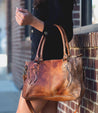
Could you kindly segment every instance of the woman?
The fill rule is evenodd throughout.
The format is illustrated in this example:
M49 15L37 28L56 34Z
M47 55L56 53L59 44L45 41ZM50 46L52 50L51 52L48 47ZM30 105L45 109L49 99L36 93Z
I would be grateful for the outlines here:
M15 17L18 24L22 26L23 25L28 25L32 26L33 32L32 34L31 32L31 40L32 44L31 55L32 56L31 60L34 60L36 53L36 52L41 36L44 34L46 37L46 42L44 48L44 56L43 54L44 60L51 59L61 59L63 56L62 42L60 34L58 30L53 24L57 24L62 26L67 34L68 40L69 41L71 40L73 35L72 22L72 13L73 5L75 2L75 0L34 0L33 7L33 14L32 14L25 9L21 8L17 8L16 11L16 15ZM37 99L39 100L32 100L32 102L31 102L36 112L37 113L57 113L57 102L55 102L43 100ZM20 96L19 104L18 106L17 113L30 113L25 101L21 95Z

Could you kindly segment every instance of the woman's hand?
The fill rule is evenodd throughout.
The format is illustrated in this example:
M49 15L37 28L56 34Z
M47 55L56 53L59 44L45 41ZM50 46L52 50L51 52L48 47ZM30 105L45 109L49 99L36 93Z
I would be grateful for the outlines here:
M15 15L16 21L17 23L22 26L23 25L29 25L35 28L41 32L43 32L44 26L44 22L41 20L32 15L28 10L21 8L17 8L16 11L16 17Z
M33 16L28 10L21 8L17 8L16 11L16 16L15 17L18 24L22 26L23 25L31 25L31 24L33 20Z

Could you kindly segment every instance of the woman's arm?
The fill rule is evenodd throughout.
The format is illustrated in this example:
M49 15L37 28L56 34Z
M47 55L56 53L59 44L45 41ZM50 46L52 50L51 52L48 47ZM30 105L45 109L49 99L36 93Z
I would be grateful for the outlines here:
M21 8L17 8L16 11L16 16L15 17L18 24L22 26L23 25L29 25L33 27L39 31L44 33L47 37L52 38L53 36L52 37L53 34L57 36L57 35L61 35L60 34L57 28L53 25L52 25L47 21L43 22L43 21L39 19L34 16L29 12L28 11L28 10ZM69 42L72 38L73 32L70 26L69 29L65 24L61 24L63 25L59 24L66 30L66 33L68 37L69 35L68 40ZM73 25L69 25L71 26Z
M21 8L17 8L16 11L16 16L15 17L18 24L22 26L23 25L29 25L35 28L41 32L43 32L44 28L44 22L34 16L29 12L28 11L28 10Z

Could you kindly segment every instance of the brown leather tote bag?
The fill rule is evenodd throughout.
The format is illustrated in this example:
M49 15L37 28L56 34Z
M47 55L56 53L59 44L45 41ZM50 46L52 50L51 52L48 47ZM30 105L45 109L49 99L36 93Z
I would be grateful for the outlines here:
M74 57L70 55L70 50L66 34L64 30L61 26L55 25L58 29L60 32L62 38L63 46L63 59L61 59L47 60L43 61L43 51L45 40L45 36L42 36L37 50L36 56L34 61L26 62L25 67L24 82L22 95L27 101L30 100L36 99L36 98L55 101L66 101L75 100L82 96L84 90L83 77L82 59L81 55L77 56L74 56Z

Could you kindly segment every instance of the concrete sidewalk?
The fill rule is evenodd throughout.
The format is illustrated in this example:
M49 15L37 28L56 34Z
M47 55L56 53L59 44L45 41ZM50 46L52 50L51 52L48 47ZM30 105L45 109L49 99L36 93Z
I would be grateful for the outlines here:
M2 76L0 72L0 74L0 113L16 113L16 111L19 99L20 91L17 89L12 80L12 76L10 75L4 75L2 72Z

